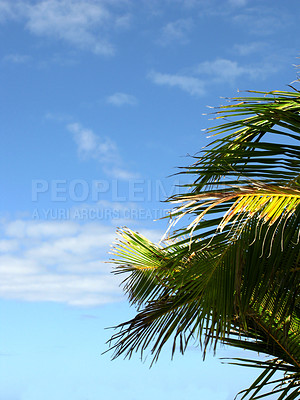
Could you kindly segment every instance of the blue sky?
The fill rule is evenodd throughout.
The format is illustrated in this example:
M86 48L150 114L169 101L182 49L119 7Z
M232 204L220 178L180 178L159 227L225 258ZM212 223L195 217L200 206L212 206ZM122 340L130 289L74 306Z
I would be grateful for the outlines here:
M255 372L221 364L218 356L235 356L232 350L221 350L217 357L210 355L204 364L199 349L191 347L184 356L170 361L170 350L166 349L157 365L149 371L149 362L142 363L137 355L131 360L110 361L110 354L101 355L112 332L104 329L134 316L119 288L119 279L111 274L111 266L105 262L117 227L126 225L143 233L151 239L158 241L166 228L166 221L152 221L167 214L167 204L160 202L175 192L174 185L182 183L182 178L170 175L177 172L176 167L190 164L191 156L209 142L202 130L212 124L207 106L215 106L224 102L220 97L236 96L238 90L286 90L297 74L300 5L298 1L202 0L0 0L0 59L1 111L0 182L2 195L0 201L0 312L1 320L0 343L0 400L72 399L77 400L114 399L121 394L124 400L164 398L167 392L174 400L192 397L215 400L230 400L241 389L250 384Z

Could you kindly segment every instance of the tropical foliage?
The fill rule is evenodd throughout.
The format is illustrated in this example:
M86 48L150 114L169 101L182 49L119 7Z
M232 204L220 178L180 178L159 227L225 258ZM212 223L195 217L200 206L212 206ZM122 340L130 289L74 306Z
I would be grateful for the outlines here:
M243 399L256 399L277 393L279 399L293 400L300 397L300 300L299 283L300 259L300 93L292 87L292 91L250 92L244 97L234 98L226 105L213 111L222 124L208 129L209 135L218 135L211 144L195 157L194 163L180 173L195 176L194 183L183 186L183 193L167 200L175 205L166 239L159 244L154 244L139 234L126 228L118 230L120 237L113 250L113 261L116 265L115 273L125 273L124 289L131 303L137 306L137 316L131 320L121 323L110 341L115 357L120 355L131 356L134 352L149 349L155 362L166 342L173 342L173 352L178 349L183 353L191 341L201 344L204 355L208 347L216 348L218 342L267 355L267 358L233 359L233 363L259 368L263 371L254 383L238 395Z

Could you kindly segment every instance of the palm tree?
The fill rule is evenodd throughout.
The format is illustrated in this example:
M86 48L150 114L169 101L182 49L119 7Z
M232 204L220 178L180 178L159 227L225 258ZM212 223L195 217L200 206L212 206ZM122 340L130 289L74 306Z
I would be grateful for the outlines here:
M143 353L149 348L155 362L166 342L173 342L173 354L178 348L183 354L191 340L201 345L204 354L209 347L216 349L219 342L231 346L265 354L268 358L232 359L233 363L259 368L263 371L250 387L239 394L242 399L256 399L277 393L279 399L293 400L300 397L300 300L299 283L300 261L300 92L291 87L292 91L253 92L245 97L237 97L214 111L216 118L222 120L222 124L208 130L209 134L220 135L195 158L195 162L180 173L196 176L194 183L183 186L185 192L167 200L176 204L171 213L171 223L166 239L156 245L138 233L125 228L119 230L120 238L113 248L115 273L125 273L124 290L128 294L130 303L137 306L137 315L129 321L121 323L110 341L114 359L122 354L129 357L136 351ZM174 230L176 223L183 226Z

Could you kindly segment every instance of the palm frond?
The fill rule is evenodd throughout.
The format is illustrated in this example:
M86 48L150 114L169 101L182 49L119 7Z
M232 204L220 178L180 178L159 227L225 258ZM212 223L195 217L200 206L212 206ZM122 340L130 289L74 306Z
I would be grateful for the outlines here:
M273 231L277 229L275 224L281 222L286 222L296 211L300 204L300 190L289 187L266 185L259 182L253 182L252 186L233 187L231 190L226 189L206 192L189 196L178 196L174 202L182 202L183 204L173 212L174 219L172 223L174 225L184 216L191 214L196 214L196 216L186 229L191 236L202 219L208 214L215 212L219 212L219 206L223 204L229 205L216 230L222 232L227 224L231 223L230 229L232 230L231 238L238 238L249 219L255 217L258 221L258 228L260 224L267 224L269 228L273 226Z
M216 350L218 343L266 354L267 361L237 359L232 362L264 370L249 388L240 393L242 399L258 399L277 393L280 399L291 400L299 397L300 379L300 242L300 92L274 92L254 92L258 97L233 98L233 103L216 110L216 118L227 122L208 130L208 134L219 135L200 155L196 155L194 164L179 173L195 175L194 183L182 186L184 192L167 200L178 205L171 214L173 220L169 227L168 238L157 245L125 227L119 231L120 238L112 250L116 273L125 273L124 288L131 303L138 307L136 317L117 326L117 331L109 341L115 357L122 355L129 357L138 350L143 355L149 348L155 362L166 343L172 342L172 355L178 347L183 354L191 340L201 345L204 354L211 345ZM191 218L187 224L181 227L179 221L186 223L186 218Z

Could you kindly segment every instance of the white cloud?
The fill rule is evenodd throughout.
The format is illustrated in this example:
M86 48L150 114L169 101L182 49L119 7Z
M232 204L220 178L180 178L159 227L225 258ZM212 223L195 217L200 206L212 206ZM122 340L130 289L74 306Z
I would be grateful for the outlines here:
M116 18L115 23L115 27L118 29L128 29L130 26L131 25L132 17L130 14L125 14Z
M261 62L260 64L246 65L241 65L237 62L232 60L219 58L213 61L205 61L192 68L186 69L186 74L165 74L153 71L148 74L148 78L152 80L152 82L158 85L164 85L172 87L177 87L190 94L196 96L201 96L205 94L207 87L220 83L234 85L238 78L263 79L273 73L277 72L279 68L278 66L267 62Z
M20 220L16 220L5 225L4 230L6 236L19 239L24 238L28 238L32 239L34 238L53 237L57 237L69 235L76 235L78 232L78 225L72 222L65 222L63 225L58 222L51 222L37 223L37 222L29 224L27 221Z
M109 161L114 162L118 158L116 145L108 138L101 138L95 134L92 130L85 128L78 123L67 124L67 129L72 133L78 149L79 155L85 158L94 158L103 163Z
M3 60L4 62L8 62L18 64L23 64L29 61L30 60L30 56L21 54L9 54L5 56L4 55Z
M39 272L39 266L35 259L28 259L24 258L16 257L12 255L0 255L0 274L3 276L8 275L10 276L14 274L22 274L22 276L31 275Z
M3 0L0 3L0 22L4 22L10 20L15 20L24 21L26 29L31 33L38 36L51 38L65 42L82 50L87 50L99 55L109 56L114 54L115 49L108 36L108 30L129 28L131 22L131 18L127 11L122 12L122 5L126 6L126 2L121 1L89 0L44 0L33 3L28 0L19 1Z
M104 171L109 175L115 178L124 179L136 178L137 174L130 172L123 167L123 163L118 151L116 144L108 137L101 137L95 134L92 130L85 128L78 123L67 124L67 128L73 135L73 137L77 145L79 155L85 159L92 158L97 160L101 164Z
M262 42L250 42L252 43L239 44L241 45L236 44L234 47L240 55L245 56L258 52L262 51L266 46L266 43Z
M18 241L13 240L9 240L3 239L4 240L0 240L0 252L4 253L9 252L18 248Z
M9 253L0 257L0 294L2 298L10 298L31 301L51 301L62 302L73 305L95 305L119 300L122 292L118 287L119 281L109 273L110 267L100 260L109 258L106 253L115 237L114 229L96 223L83 225L66 221L26 221L18 220L1 227L9 234L9 238L3 239L7 242L11 241L15 244L17 240L20 245L11 247ZM22 226L22 236L16 229Z
M117 92L107 97L106 102L115 106L132 105L136 105L139 103L138 102L135 96L120 92Z
M138 173L130 172L132 171L127 171L126 169L117 167L110 168L108 167L104 167L103 169L107 175L114 177L121 180L129 180L137 178L140 176Z
M45 0L35 4L28 8L28 19L26 26L29 31L37 35L53 37L57 39L62 39L71 44L77 46L82 49L88 49L97 54L110 55L114 53L114 48L105 38L95 34L93 29L106 24L110 18L110 13L101 3L87 0L84 1L80 0Z
M0 3L0 22L6 22L7 20L16 19L18 18L18 8L16 7L16 3L14 3L11 1L5 0L1 0Z
M0 297L6 299L13 299L27 301L44 301L59 302L75 306L91 306L118 301L124 298L119 284L122 279L111 274L111 265L103 262L109 258L108 251L116 236L113 227L106 226L98 222L82 224L70 221L39 221L17 220L6 223L0 223L0 229L2 236L0 244L6 243L6 253L0 256ZM158 232L150 231L145 233L155 239L159 237ZM21 236L18 231L18 227L21 227Z
M246 67L239 66L237 62L226 59L218 59L214 61L206 61L201 63L194 69L197 74L213 75L214 79L223 80L231 80L236 78L242 75L249 74L251 75L253 71Z
M279 29L286 26L291 23L290 17L284 12L286 10L281 10L281 12L276 8L265 7L262 5L258 7L247 8L244 12L239 14L232 17L233 22L236 23L251 33L258 36L268 35L272 34Z
M28 275L21 274L3 275L3 281L0 285L0 293L2 298L9 299L15 299L25 301L44 301L65 303L74 306L95 306L107 303L112 303L121 299L121 293L116 295L118 284L111 282L106 275L106 278L94 276L83 277L79 275L56 275L52 274L32 275Z
M57 122L63 122L68 123L66 122L71 122L73 118L72 117L72 116L67 114L61 113L56 113L48 112L45 114L45 118L48 120L51 120Z
M155 84L160 85L164 85L172 87L177 87L186 92L192 95L201 96L205 94L205 86L203 81L197 78L190 76L173 74L164 74L157 72L152 71L148 76Z
M191 30L193 26L193 23L191 19L179 19L179 20L172 22L170 22L163 27L159 41L160 44L164 46L174 42L182 44L184 44L188 43L188 35Z
M258 78L256 77L262 78L266 76L271 72L276 72L276 67L269 65L253 65L255 66L248 65L246 66L240 65L235 61L230 60L226 59L219 59L212 61L206 61L199 64L194 70L195 73L199 75L206 75L211 76L211 81L216 83L221 82L232 82L238 78L242 76L247 76L253 79Z
M190 9L201 6L202 7L206 4L205 0L176 0L176 2L180 4L185 8ZM170 0L170 2L174 3L174 0Z
M242 7L247 5L247 0L229 0L229 4L234 7Z

